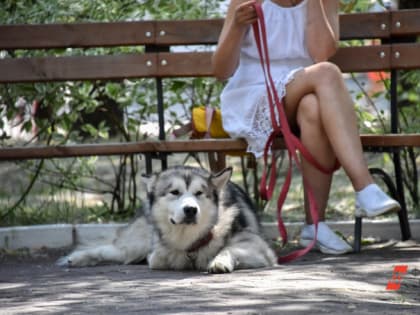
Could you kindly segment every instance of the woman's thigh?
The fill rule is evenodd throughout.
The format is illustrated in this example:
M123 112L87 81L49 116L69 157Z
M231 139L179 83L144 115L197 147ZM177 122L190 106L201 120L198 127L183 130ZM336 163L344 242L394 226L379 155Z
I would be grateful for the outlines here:
M312 94L318 97L317 92L318 87L330 88L332 90L337 88L337 83L341 84L342 76L338 67L331 63L327 62L323 62L309 66L301 70L296 73L293 80L286 85L286 95L284 101L285 110L289 120L292 124L296 121L296 117L299 104L302 98L308 94Z

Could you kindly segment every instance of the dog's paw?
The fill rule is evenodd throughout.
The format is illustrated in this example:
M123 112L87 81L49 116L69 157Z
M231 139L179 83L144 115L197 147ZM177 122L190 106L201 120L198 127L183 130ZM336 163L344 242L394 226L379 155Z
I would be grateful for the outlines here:
M60 258L56 261L56 265L63 267L78 267L93 266L97 264L97 262L96 261L92 259L82 251L76 251L67 256L62 257Z
M233 258L229 252L225 251L216 256L209 264L207 269L209 273L228 273L233 272L234 268L234 262Z
M72 265L72 263L69 257L70 256L66 256L59 258L56 262L55 264L60 267L71 267Z

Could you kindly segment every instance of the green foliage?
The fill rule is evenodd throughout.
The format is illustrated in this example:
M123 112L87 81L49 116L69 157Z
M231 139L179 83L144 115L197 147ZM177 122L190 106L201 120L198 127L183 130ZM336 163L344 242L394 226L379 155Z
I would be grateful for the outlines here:
M34 23L59 23L97 21L137 20L154 19L189 19L213 17L220 15L218 8L223 1L219 0L124 0L81 0L77 1L63 0L58 1L42 0L3 0L1 5L0 20L3 24Z
M340 0L340 11L343 12L347 13L360 12L366 12L370 10L375 4L376 1L378 5L379 5L385 8L385 4L383 0L374 1L364 0Z
M50 144L59 144L112 141L135 141L153 136L148 129L142 128L152 121L157 110L156 84L153 79L138 79L113 82L72 82L21 84L0 84L0 113L10 121L17 117L21 117L21 129L30 134L36 124L37 133L32 135L25 143ZM20 189L21 197L17 200L9 199L0 211L0 224L17 224L16 215L26 218L24 214L37 213L46 204L28 201L38 194L50 196L50 200L64 191L86 193L102 194L106 203L99 208L104 210L101 217L113 218L130 216L139 205L137 193L136 175L139 168L139 160L132 156L113 158L99 164L108 163L112 171L106 180L97 175L97 165L90 158L61 160L50 163L39 163L35 161L19 163L19 170L25 170L28 178ZM213 0L176 0L172 1L146 0L87 0L81 1L17 0L9 1L1 1L0 20L5 24L69 23L76 22L148 20L153 19L184 19L209 18L221 15L218 9L223 1ZM164 80L166 118L170 123L169 131L189 119L190 107L199 104L215 104L221 87L213 79L188 79ZM31 50L0 51L0 58L18 58L30 56L65 56L127 53L143 51L144 47L119 47L113 48ZM0 119L0 145L5 146L13 145L17 143L4 128L2 119ZM183 109L184 115L177 110L176 114L169 108L176 104ZM40 106L35 117L31 114L35 101ZM0 189L0 195L8 195L5 187Z
M22 130L31 133L36 123L37 131L32 138L25 140L25 144L59 144L113 141L134 141L154 136L146 127L157 114L156 85L153 79L135 79L110 82L68 82L33 84L0 84L0 117L11 121L18 115L22 116ZM132 156L122 156L103 159L91 158L22 162L18 163L19 169L24 172L23 179L18 185L0 185L0 225L69 221L72 216L76 222L123 219L130 217L139 205L137 181L140 160ZM43 0L2 0L0 4L0 21L5 24L42 23L66 23L79 22L166 19L190 19L219 17L222 0L85 0L76 1L62 0L57 1ZM163 85L168 132L189 120L191 106L206 104L218 107L218 99L222 86L213 79L196 78L164 80ZM419 72L407 72L402 77L399 93L401 101L401 129L405 132L416 132L420 131ZM0 58L18 58L28 56L63 56L129 53L143 51L143 46L110 48L31 50L0 51ZM356 100L368 99L369 111L359 109L359 119L362 131L374 133L389 132L389 122L384 112L375 107L378 98L388 98L387 91L368 96L362 85ZM366 11L373 5L373 1L357 0L341 0L342 12ZM419 159L419 151L405 152L403 157L407 174L417 174L415 161ZM4 128L0 118L0 146L13 146L16 142ZM409 189L414 204L418 203L418 179L407 176L411 180L405 183ZM84 203L75 206L76 200L84 200L84 194L102 195L102 203L93 205ZM30 115L34 100L40 105L38 113L34 118ZM73 214L79 206L84 209L83 214L78 216ZM62 201L57 202L56 198L63 195L70 196ZM11 183L13 175L2 176ZM17 196L16 189L21 195L14 199L9 196ZM57 213L55 219L51 219L55 209ZM385 163L390 157L384 154ZM390 86L387 78L384 86Z

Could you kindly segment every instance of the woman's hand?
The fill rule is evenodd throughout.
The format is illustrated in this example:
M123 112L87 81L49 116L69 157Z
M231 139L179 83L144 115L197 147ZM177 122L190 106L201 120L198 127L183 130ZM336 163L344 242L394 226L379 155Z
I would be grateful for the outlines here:
M246 1L239 4L234 10L234 23L238 26L242 27L246 27L256 22L257 18L257 14L254 5L257 1L253 0L249 1Z

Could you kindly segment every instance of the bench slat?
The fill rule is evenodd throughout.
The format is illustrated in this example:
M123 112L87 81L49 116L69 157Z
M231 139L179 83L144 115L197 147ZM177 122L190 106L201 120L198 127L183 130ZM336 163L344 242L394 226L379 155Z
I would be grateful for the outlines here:
M156 22L156 34L155 45L189 45L212 44L216 44L223 25L224 19L208 19L206 20L189 20L167 21L160 21Z
M42 146L32 147L4 148L0 149L0 160L8 160L12 159L21 160L39 158L68 157L103 155L114 155L144 153L167 152L205 152L226 151L226 147L230 147L230 151L244 151L246 148L246 142L242 140L224 139L216 140L199 140L193 141L189 140L161 141L146 141L131 143L88 144L59 146Z
M117 79L143 77L154 77L157 73L157 54L152 53L148 54L137 54L98 56L51 57L39 58L0 59L0 83L33 82L76 80ZM151 60L150 66L146 63Z
M340 40L361 39L385 38L389 37L391 28L390 26L391 20L389 12L378 12L376 13L369 13L347 14L342 14L339 16L340 22Z
M212 52L192 52L190 53L159 53L158 72L158 76L165 77L194 77L213 76L211 61Z
M411 44L393 44L392 50L392 54L391 65L393 68L402 69L418 69L420 66L420 43L415 43Z
M342 72L365 72L372 71L385 70L390 69L390 61L391 45L382 45L380 46L370 46L352 47L348 47L340 48L334 56L330 60L339 66ZM382 58L382 54L384 54Z
M391 24L392 26L391 31L391 35L396 36L419 35L420 33L420 9L409 9L411 10L406 10L392 11L392 20Z
M244 152L247 146L245 141L241 139L202 139L200 140L182 140L160 141L148 141L125 143L89 144L58 146L40 146L34 147L0 148L0 160L20 160L50 158L74 157L81 156L134 154L143 153L153 153L157 152L168 153L176 152L180 153L185 152L233 152L231 151ZM420 147L420 134L397 134L375 135L365 134L361 136L362 145L366 147ZM280 149L285 149L283 139L279 138L275 142L275 148Z
M145 77L199 77L212 76L211 58L212 52L182 52L178 53L156 53L98 56L84 56L4 59L0 59L0 83L7 82L36 82L78 80L115 79ZM343 72L362 72L391 69L390 63L391 49L389 45L376 46L348 47L341 48L331 60L339 66ZM398 67L405 68L418 66L419 61L418 57L419 48L418 44L403 44L402 51L406 52L406 58L397 59ZM384 53L386 57L382 58L380 53Z
M420 134L387 134L383 135L371 134L362 134L361 139L362 145L368 147L420 147Z
M153 44L160 45L212 44L216 44L223 24L223 19L208 19L206 20L153 21L111 22L90 23L42 24L34 24L0 25L0 49L45 49L75 47L104 47ZM376 38L384 38L389 36L390 27L381 28L382 24L389 26L390 15L386 12L370 13L346 14L340 15L340 23L341 39ZM395 31L397 34L408 29L418 33L418 22L415 13L409 12L401 17L409 19L410 25L403 24L403 28Z
M87 23L82 23L26 25L0 25L0 49L44 49L74 47L99 47L120 46L150 44L154 43L154 22L148 21L140 21L138 22L121 22ZM145 35L150 31L150 36Z

